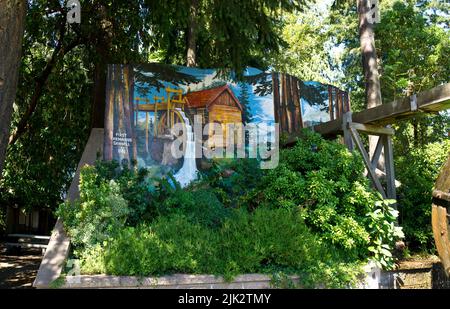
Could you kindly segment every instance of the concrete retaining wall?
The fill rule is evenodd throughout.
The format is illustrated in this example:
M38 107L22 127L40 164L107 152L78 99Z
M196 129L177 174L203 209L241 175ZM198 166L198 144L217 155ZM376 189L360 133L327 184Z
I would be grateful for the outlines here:
M262 289L273 288L271 276L259 274L248 274L237 276L233 281L229 282L225 281L222 277L217 277L213 275L199 275L177 274L175 275L156 277L142 277L120 276L95 275L89 276L85 275L79 276L72 276L64 278L58 287L65 288L136 288L159 289ZM298 277L293 276L289 279L296 283L298 282Z

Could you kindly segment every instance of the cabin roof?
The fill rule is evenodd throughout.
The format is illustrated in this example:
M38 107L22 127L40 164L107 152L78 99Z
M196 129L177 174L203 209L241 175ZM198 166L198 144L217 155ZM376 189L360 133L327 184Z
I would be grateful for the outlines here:
M236 104L238 108L242 111L243 109L239 101L235 96L232 91L227 84L219 87L192 92L187 93L185 96L189 108L196 108L209 107L222 93L227 92L231 97Z

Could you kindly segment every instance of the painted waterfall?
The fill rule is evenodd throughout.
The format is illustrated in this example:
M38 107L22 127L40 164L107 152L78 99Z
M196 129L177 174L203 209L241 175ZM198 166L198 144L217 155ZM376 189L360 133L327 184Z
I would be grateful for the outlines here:
M186 186L203 171L211 166L211 162L220 158L226 151L225 147L229 137L238 137L233 142L237 149L243 149L246 155L254 153L253 135L235 128L253 127L262 132L255 143L263 144L270 148L278 137L274 126L279 125L280 132L291 133L318 122L329 120L334 110L332 102L344 93L334 87L314 82L304 82L290 75L249 68L245 70L242 78L238 80L233 73L226 74L218 70L192 68L154 63L135 65L123 65L113 64L108 66L106 101L104 155L105 160L115 160L123 164L147 169L150 176L160 177L171 173L181 186ZM184 152L181 157L174 156L173 145L180 136L173 133L172 128L177 124L183 125L186 133ZM217 157L207 158L203 153L205 149L213 149ZM205 129L206 124L211 124L215 129ZM216 135L218 127L222 134ZM237 125L230 129L229 124Z

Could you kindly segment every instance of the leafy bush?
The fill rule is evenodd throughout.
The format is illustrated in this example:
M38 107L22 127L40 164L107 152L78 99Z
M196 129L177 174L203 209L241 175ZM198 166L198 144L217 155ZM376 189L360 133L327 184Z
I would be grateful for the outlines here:
M137 170L134 168L129 170L128 165L123 165L120 169L118 163L115 161L110 162L98 161L95 166L95 170L99 177L108 180L112 180L119 185L121 196L128 202L129 208L129 213L127 217L127 224L134 226L143 219L152 220L156 215L156 210L155 205L153 202L154 198L152 193L152 189L154 185L154 180L147 177L147 170L143 169Z
M413 251L432 251L434 247L434 243L431 225L431 214L432 192L435 181L443 164L449 155L450 149L450 140L439 143L430 144L422 148L411 149L407 155L396 157L396 177L402 184L398 191L398 199L400 214L400 223L404 229L405 235L409 249Z
M255 159L219 159L221 160L214 161L211 169L202 173L202 181L197 185L200 187L206 187L212 191L217 197L219 201L227 207L235 208L248 204L248 193L258 186L259 181L263 175L263 170L261 170L259 161Z
M83 273L102 273L122 275L157 275L179 272L221 274L228 278L238 274L251 272L299 274L303 285L314 286L320 283L331 287L344 286L355 282L360 270L357 266L372 256L383 268L393 267L392 246L401 235L401 229L394 225L397 212L374 191L362 175L363 169L361 158L338 143L323 140L320 136L305 130L303 136L292 149L281 150L280 163L276 170L262 171L255 165L258 161L222 161L214 163L212 171L203 174L201 179L183 190L171 175L162 179L150 179L145 172L126 168L119 169L118 164L98 162L96 166L83 169L81 175L80 200L74 203L61 205L59 212L76 247L75 256L80 259Z
M304 218L307 225L324 240L342 250L346 255L355 259L360 259L368 256L377 248L374 257L381 266L388 268L393 266L393 258L387 250L392 250L396 238L402 236L400 228L394 226L397 213L390 206L383 204L380 194L371 189L367 180L363 175L363 164L359 155L348 151L344 145L324 140L317 134L310 131L304 131L302 138L298 140L295 146L281 151L279 167L268 172L256 190L258 197L252 200L256 203L266 205L270 207L287 209L298 208L304 209ZM393 228L382 228L373 234L374 226L388 226Z
M215 194L210 190L203 189L199 189L195 191L190 191L180 190L167 198L166 200L162 201L160 206L158 206L160 214L167 216L176 213L186 216L191 222L200 224L209 227L214 228L219 226L223 223L224 219L228 217L230 213L217 198Z
M82 247L89 247L101 243L114 236L118 231L124 227L129 210L127 201L121 196L119 186L114 180L106 180L98 175L94 167L86 167L82 169L80 177L80 199L73 203L67 202L62 204L57 211L57 215L63 218L67 230L73 243Z
M178 272L200 274L207 273L224 275L229 279L236 274L257 272L264 273L271 273L277 270L300 275L303 285L314 286L319 282L329 287L340 287L355 283L361 270L358 264L342 263L342 257L335 255L335 250L322 242L308 230L303 221L300 211L294 210L257 208L253 214L243 211L235 211L235 215L225 221L219 229L209 229L201 225L193 223L185 217L178 214L168 217L161 217L150 225L141 225L136 228L129 227L121 231L118 237L112 240L101 250L96 250L94 254L87 252L81 258L82 272L99 273L105 272L110 274L121 275L157 275Z

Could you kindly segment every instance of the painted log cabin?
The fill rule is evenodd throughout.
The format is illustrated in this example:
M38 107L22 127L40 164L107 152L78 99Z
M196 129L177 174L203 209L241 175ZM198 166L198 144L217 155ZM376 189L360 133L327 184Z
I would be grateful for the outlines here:
M223 139L226 140L228 132L227 131L227 124L232 123L236 125L242 124L243 120L243 108L241 104L227 84L225 85L208 89L192 92L188 91L185 96L186 110L192 120L196 114L202 116L202 125L209 123L221 124L222 128ZM216 139L214 140L215 146L220 146L221 141ZM214 134L213 128L210 128L209 133L210 136ZM238 134L238 130L236 130L234 134ZM236 138L237 142L240 139Z

